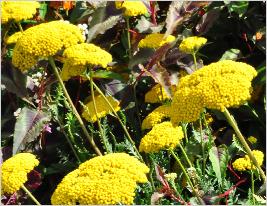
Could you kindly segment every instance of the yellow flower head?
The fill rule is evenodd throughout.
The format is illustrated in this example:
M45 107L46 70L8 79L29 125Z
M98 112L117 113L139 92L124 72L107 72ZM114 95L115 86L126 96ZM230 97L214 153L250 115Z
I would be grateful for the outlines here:
M143 121L142 124L142 128L143 130L148 129L150 129L157 124L163 122L161 121L170 116L169 114L170 110L170 105L163 105L158 107L149 114L148 115Z
M27 180L27 174L33 170L39 163L39 162L33 154L27 153L20 153L15 155L7 160L2 164L2 191L3 193L12 194L20 189L20 188Z
M144 5L142 1L116 1L115 4L116 8L119 9L124 8L124 16L126 16L128 17L142 15L147 13L147 9L145 5Z
M175 37L171 35L167 36L169 37L164 38L164 34L163 34L153 33L155 34L150 34L148 35L143 39L139 42L138 47L141 48L152 48L156 49L162 46L167 43L173 42L175 39Z
M9 44L15 44L19 38L23 35L23 32L17 32L13 34L6 39L6 43Z
M3 24L9 22L7 21L13 20L17 22L28 19L32 18L35 13L36 13L36 9L40 7L39 3L35 1L2 1L1 4L1 12L2 16L1 19Z
M12 63L17 67L22 70L26 70L35 65L39 57L47 57L55 55L59 51L66 48L84 41L81 30L76 26L72 24L62 21L51 21L53 22L44 23L30 28L23 32L23 34L18 40L15 47L13 52Z
M180 51L185 52L183 53L188 53L190 54L197 51L205 44L206 44L207 40L206 38L194 36L193 37L189 37L183 40L179 46Z
M239 158L235 160L232 164L233 168L238 171L243 172L241 171L246 171L250 163L244 158Z
M71 204L73 205L78 203L84 205L95 204L93 205L104 204L116 204L120 203L125 204L132 204L134 199L137 183L143 183L147 182L146 173L149 173L149 168L144 164L135 158L125 153L113 153L102 156L96 157L81 164L78 169L77 169L65 176L61 183L57 187L51 199L52 204Z
M237 107L243 104L250 99L251 87L251 81L257 74L256 70L251 66L245 63L237 62L230 60L224 60L203 67L192 74L182 78L181 79L173 98L172 105L171 119L173 123L177 123L181 121L190 122L197 120L203 108L216 109L222 111L229 107Z
M169 100L170 98L165 91L165 90L160 84L156 84L156 85L152 87L152 89L145 94L145 102L148 103L158 103L162 102L166 100ZM175 91L176 87L177 86L172 86L172 91Z
M83 110L82 117L84 118L88 121L90 122L94 122L97 121L97 117L101 118L105 117L107 115L112 112L108 104L105 100L101 95L99 95L95 97L95 101L97 110L97 116L95 112L93 101L91 101L85 105L84 112ZM110 96L108 96L106 97L115 110L116 112L120 110L119 102L112 97Z
M256 166L254 166L248 155L244 155L246 156L242 158L239 158L233 162L233 168L238 171L244 171L249 170L256 169ZM252 152L260 167L261 166L262 166L264 158L264 153L258 150L253 150Z
M174 149L183 137L184 137L183 132L181 127L174 127L171 122L166 121L166 122L161 123L154 126L151 131L146 134L142 139L139 147L139 151L142 152L148 153L159 152L160 150L167 149Z
M72 77L81 75L85 70L87 65L88 66L100 66L106 69L108 62L109 64L112 60L112 56L107 52L99 47L92 44L83 43L81 44L74 45L68 48L64 51L63 56L65 57L63 69L61 74L63 81L67 80Z
M256 144L257 143L257 139L255 137L251 136L246 139L252 144Z

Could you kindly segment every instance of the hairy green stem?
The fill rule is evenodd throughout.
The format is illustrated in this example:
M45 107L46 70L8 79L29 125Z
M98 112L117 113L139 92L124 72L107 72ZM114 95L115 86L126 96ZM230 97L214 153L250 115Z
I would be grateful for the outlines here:
M177 156L173 151L174 150L169 150L172 155L175 159L181 168L183 173L185 176L190 186L195 197L197 197L198 200L201 205L203 204L203 200L200 197L197 191L196 191L192 182L183 165L180 160Z
M252 195L253 205L255 205L255 200L254 196L253 196L255 192L254 187L254 174L253 169L249 172L251 172L251 186L252 184L251 189Z
M21 187L29 196L36 204L37 205L41 205L39 202L32 194L23 184Z
M266 178L264 171L261 168L252 152L250 148L245 139L241 133L235 120L234 119L234 118L229 112L226 107L224 113L224 114L227 119L229 124L231 125L235 132L241 143L245 149L249 157L253 163L257 168L259 171L261 177L264 182L265 182Z
M203 172L205 172L205 166L206 162L205 157L205 150L204 146L205 146L204 144L203 135L202 122L201 117L202 119L202 114L199 119L200 136L201 142L202 153L203 163L203 167L202 165L203 169L202 167Z
M71 108L79 123L84 133L92 147L93 148L97 155L101 156L102 154L97 146L94 141L92 135L91 137L87 130L81 118L72 101L64 84L61 78L57 68L54 61L53 57L49 57L49 61L58 80L60 85L62 88L64 94L67 100L70 105Z
M129 17L126 17L125 20L126 20L127 30L127 35L128 49L129 58L131 58L132 57L131 46L130 31L129 33L130 26L129 21Z
M20 22L17 22L17 24L21 32L23 32L23 29Z
M179 146L186 160L190 167L191 169L193 166L185 151L182 145L179 143Z
M93 84L96 90L97 90L107 103L115 116L118 120L124 131L128 139L131 143L132 144L134 149L136 153L140 159L141 160L143 161L142 157L139 152L135 145L135 143L132 139L127 129L121 120L119 116L111 104L103 93L97 85L93 82ZM86 74L87 78L89 78L88 75L87 76Z
M202 113L203 117L204 124L208 132L209 140L208 150L211 148L214 143L212 137L211 131L209 125L207 123L206 118L204 113Z
M100 136L102 139L102 141L104 145L105 149L107 153L109 152L108 147L106 144L106 142L104 138L104 135L102 127L98 117L97 109L95 100L94 89L92 74L91 68L89 68L90 74L90 87L92 98L94 109L94 111L96 115L97 123L99 128Z
M153 178L153 173L155 166L153 159L150 155L149 153L148 155L150 162L150 166L149 177L152 187L153 191L156 191Z
M196 54L196 52L194 52L196 51L192 52L193 60L194 60L195 70L199 69L197 67Z

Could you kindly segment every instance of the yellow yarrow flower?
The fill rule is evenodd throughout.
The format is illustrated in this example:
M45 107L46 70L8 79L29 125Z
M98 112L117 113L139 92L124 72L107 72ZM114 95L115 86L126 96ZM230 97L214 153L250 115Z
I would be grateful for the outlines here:
M181 78L172 102L171 122L176 123L183 121L186 122L191 122L197 120L203 108L215 109L223 112L227 107L237 107L243 104L250 99L250 94L252 89L251 84L252 79L257 75L256 69L246 63L236 62L229 60L224 60L203 67L192 74Z
M134 157L131 156L125 153L113 153L93 158L81 164L78 169L77 169L65 176L53 194L51 200L52 204L70 204L74 205L78 203L84 205L95 204L93 205L104 204L116 204L120 203L125 204L133 204L137 183L143 183L147 182L146 172L147 174L149 172L149 168Z
M95 122L97 121L97 117L99 118L103 118L104 117L110 113L112 113L112 111L109 106L107 102L105 100L101 95L99 95L95 97L95 101L97 110L97 116L96 115L94 107L93 101L91 101L85 105L85 107L83 111L82 116L84 118L88 121L91 122ZM110 96L108 96L106 97L115 110L116 112L120 110L119 101Z
M18 40L23 34L23 32L17 32L13 34L6 39L6 44L15 44Z
M29 69L37 63L39 57L46 57L53 56L62 49L64 49L82 42L84 41L81 30L76 26L72 24L62 21L51 21L53 22L43 23L38 25L30 28L24 31L22 36L18 40L14 49L13 54L12 61L13 65L17 67L23 71Z
M92 44L83 43L81 44L74 45L68 48L64 51L63 55L65 58L63 68L61 74L63 81L65 81L75 76L79 76L85 71L87 66L100 66L104 68L106 68L108 64L112 61L112 56L107 52L99 47Z
M128 17L142 15L147 13L147 9L145 5L144 5L142 1L116 1L115 4L116 8L119 9L124 8L124 16L126 16Z
M233 168L238 171L244 171L249 170L256 169L256 166L254 166L248 155L244 155L246 156L243 158L239 158L233 162ZM260 167L261 166L262 166L264 158L264 153L258 150L253 150L252 153L257 161Z
M166 100L168 100L172 97L168 96L168 95L165 90L160 84L156 84L156 85L152 87L152 89L145 94L145 102L148 103L158 103L162 102ZM172 91L175 91L176 88L177 87L173 85L172 87Z
M138 47L141 48L152 48L156 49L162 46L167 43L173 42L175 39L175 37L171 35L167 36L169 37L164 38L164 34L160 34L154 33L155 34L150 34L148 35L143 39L139 42Z
M139 151L142 152L148 153L159 152L160 150L167 149L174 149L178 144L183 137L184 137L183 132L181 127L174 127L171 122L166 121L166 122L161 123L154 126L151 131L146 134L141 140L140 146L139 147Z
M170 107L171 109L170 105L163 105L158 107L149 114L146 117L143 121L142 124L142 128L143 130L148 129L150 129L157 124L162 122L164 119L169 117Z
M181 51L185 53L189 53L189 54L193 53L197 51L205 44L206 44L207 40L206 38L194 36L193 37L189 37L183 40L179 46L180 51Z
M39 164L39 162L33 154L27 153L19 153L8 159L2 164L2 191L3 193L12 194L20 189L23 184L28 180L27 175L30 172Z
M2 24L4 24L11 20L18 22L22 20L26 20L32 18L37 11L36 9L40 7L40 4L36 1L2 1L1 4L1 18Z
M249 136L247 140L252 144L256 144L257 143L257 139L255 137L251 136L250 137Z

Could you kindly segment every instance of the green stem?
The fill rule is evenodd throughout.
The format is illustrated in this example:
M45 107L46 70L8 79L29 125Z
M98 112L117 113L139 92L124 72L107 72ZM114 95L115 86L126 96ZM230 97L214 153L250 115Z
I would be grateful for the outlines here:
M184 156L190 167L191 169L193 166L185 151L182 145L179 143L179 146Z
M93 84L96 90L97 90L107 103L115 116L118 120L122 127L128 139L131 143L132 144L134 149L136 153L140 159L141 160L143 161L142 157L139 152L135 145L135 143L132 139L125 126L121 120L119 116L111 104L103 93L97 85L93 82ZM88 79L88 75L86 75L87 77Z
M188 143L188 139L187 132L186 123L181 123L182 128L184 135L186 143Z
M200 197L196 190L195 189L193 184L183 165L180 160L177 156L173 151L174 150L169 150L172 155L175 159L181 168L192 190L194 195L196 196L200 204L202 205L203 201Z
M196 55L196 52L193 52L192 54L194 62L195 68L195 70L199 69L197 67Z
M106 152L109 153L108 147L104 138L104 135L101 124L98 117L97 109L95 99L93 84L92 72L90 68L89 67L90 73L90 87L92 98L94 109L95 114L96 116L98 127L99 127L100 135L102 139L102 141L104 145Z
M38 201L27 188L23 185L21 187L29 196L36 204L37 205L41 205Z
M254 187L254 174L253 169L249 172L251 172L251 182L252 188L251 189L252 195L253 205L255 205L255 201L254 196L253 196L255 192Z
M202 122L201 117L200 115L199 122L200 133L201 143L202 152L203 164L203 168L202 169L204 173L205 171L205 163L206 165L205 161L206 163L205 157L205 153L204 142L203 137Z
M17 22L17 24L21 32L23 32L23 29L20 22Z
M229 112L227 109L228 108L225 108L224 115L225 115L227 119L229 124L231 125L235 132L241 143L245 149L249 157L253 163L257 168L259 171L261 177L264 182L265 182L266 178L265 174L258 163L250 148L245 139L241 133L238 127L234 118Z
M79 123L84 133L92 147L96 153L97 155L101 156L102 154L97 146L94 141L92 137L88 132L79 114L74 105L62 80L59 73L54 61L53 57L49 57L49 61L58 80L65 96L69 103L71 108Z
M204 113L202 113L203 115L204 124L208 132L209 139L209 143L208 150L211 148L214 143L212 137L210 128L208 124L207 123L206 118Z
M129 18L127 17L124 19L126 20L127 30L127 35L128 49L129 58L133 57L132 56L131 47L130 32L129 31L130 27L129 22Z

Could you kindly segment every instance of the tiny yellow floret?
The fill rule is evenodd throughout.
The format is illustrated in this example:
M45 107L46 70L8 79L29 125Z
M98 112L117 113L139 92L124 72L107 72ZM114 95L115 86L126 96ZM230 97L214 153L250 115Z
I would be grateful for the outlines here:
M150 48L157 49L167 43L173 42L175 39L175 37L171 35L170 35L165 38L164 39L164 34L153 33L155 34L150 34L148 35L143 39L139 42L138 47L141 48Z
M88 121L91 122L96 122L97 120L97 116L98 118L102 118L104 117L110 113L112 113L112 110L111 110L109 105L104 98L100 95L99 95L95 97L95 101L97 110L97 115L96 115L94 107L93 101L91 101L85 105L85 107L83 111L82 116L84 118ZM115 110L116 112L120 110L119 101L110 96L106 96L107 100L108 100Z
M257 142L257 138L256 138L252 136L251 136L246 139L252 144L256 144Z
M160 103L164 101L169 100L171 98L167 93L163 87L159 84L156 84L156 85L152 87L152 89L148 91L145 95L145 102L148 103ZM172 92L174 92L176 88L177 87L173 85L172 88Z
M202 37L192 36L194 37L189 37L183 40L179 46L180 51L182 51L182 52L191 54L198 51L205 43L206 45L207 39Z
M37 8L41 7L40 6L40 4L36 1L2 1L1 4L1 20L2 24L4 24L11 20L18 22L22 20L24 20L31 19L37 11Z
M19 190L24 183L28 180L27 175L30 172L34 169L34 167L38 166L39 162L33 154L27 153L19 153L8 159L2 164L2 192L8 194L12 194Z
M161 123L154 126L151 131L146 134L141 140L140 146L139 147L139 151L142 152L148 153L159 152L160 150L169 149L173 149L179 144L180 140L184 137L182 129L180 126L173 126L171 122L166 121Z

